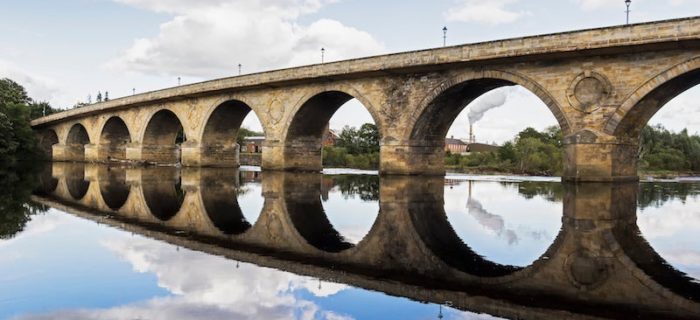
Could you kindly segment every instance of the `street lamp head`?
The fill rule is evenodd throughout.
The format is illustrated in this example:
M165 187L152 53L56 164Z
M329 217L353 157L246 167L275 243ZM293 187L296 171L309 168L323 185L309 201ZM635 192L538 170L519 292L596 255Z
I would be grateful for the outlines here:
M625 0L625 3L628 7L631 3L631 0Z
M445 27L447 26L443 27L442 31L444 32L448 31L447 27Z

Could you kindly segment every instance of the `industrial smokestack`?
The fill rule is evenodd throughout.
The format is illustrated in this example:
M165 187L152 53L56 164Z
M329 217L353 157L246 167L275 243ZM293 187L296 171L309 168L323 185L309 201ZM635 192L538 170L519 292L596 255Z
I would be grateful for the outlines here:
M475 143L475 140L473 132L473 125L474 124L470 123L469 130L469 138L468 143L471 144Z

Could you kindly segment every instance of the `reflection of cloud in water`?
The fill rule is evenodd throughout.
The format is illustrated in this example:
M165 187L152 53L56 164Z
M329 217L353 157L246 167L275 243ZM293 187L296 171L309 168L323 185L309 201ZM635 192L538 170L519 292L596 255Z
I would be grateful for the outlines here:
M492 231L498 236L506 239L509 245L517 244L518 240L518 237L515 231L505 228L505 221L501 216L493 214L485 210L480 202L470 198L467 203L468 212L483 226Z
M700 279L700 239L696 236L700 229L700 199L688 199L684 202L677 199L665 203L658 207L647 207L643 211L639 210L637 216L637 222L642 235L650 244L655 251L671 265L696 279Z
M306 289L316 296L323 297L335 294L345 289L345 285L324 282L319 289L319 280L244 263L237 267L235 263L224 258L184 249L177 250L174 246L139 237L105 241L103 245L123 258L138 272L155 274L158 280L158 285L171 292L173 296L157 297L147 301L109 309L64 311L45 315L21 317L21 319L163 319L171 320L180 319L344 319L339 315L331 312L321 311L313 302L299 299L295 296L294 292L301 289Z
M55 229L60 225L66 222L66 216L58 213L52 208L49 212L44 213L31 216L31 220L26 225L23 230L14 238L6 240L0 240L0 247L7 245L15 241L38 235L47 233Z
M657 208L653 207L646 208L643 212L638 212L638 223L640 229L647 240L657 238L673 236L685 229L700 230L700 201L696 200L691 200L684 203L679 200L672 200Z

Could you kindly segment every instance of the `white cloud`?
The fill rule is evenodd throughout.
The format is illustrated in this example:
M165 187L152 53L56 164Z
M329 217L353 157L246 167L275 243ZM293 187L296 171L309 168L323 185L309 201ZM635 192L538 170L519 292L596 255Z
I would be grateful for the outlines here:
M523 11L515 11L506 9L507 5L517 2L519 0L494 0L490 1L472 0L460 0L455 6L448 9L444 14L447 21L471 22L494 25L514 22L527 13Z
M368 33L345 25L335 20L322 19L305 26L298 22L300 17L314 12L332 1L324 0L275 0L271 1L217 0L200 1L128 0L115 0L125 4L149 10L171 14L173 18L160 26L160 32L156 37L137 39L121 56L106 64L111 69L168 75L181 75L208 78L235 74L239 63L243 64L243 72L251 72L320 62L320 48L325 48L327 61L378 54L385 50L383 46Z
M9 78L23 86L27 91L30 97L37 101L48 101L54 103L61 100L63 93L56 81L44 76L33 74L6 61L0 60L0 78Z

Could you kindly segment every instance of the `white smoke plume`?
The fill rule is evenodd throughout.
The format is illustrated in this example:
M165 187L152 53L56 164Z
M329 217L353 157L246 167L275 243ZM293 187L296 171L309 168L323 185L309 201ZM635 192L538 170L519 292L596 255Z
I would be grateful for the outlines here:
M489 110L503 106L506 102L510 93L512 90L509 86L504 88L499 88L491 91L485 94L478 98L474 101L468 106L469 110L468 115L470 124L474 124L483 118L484 114Z

